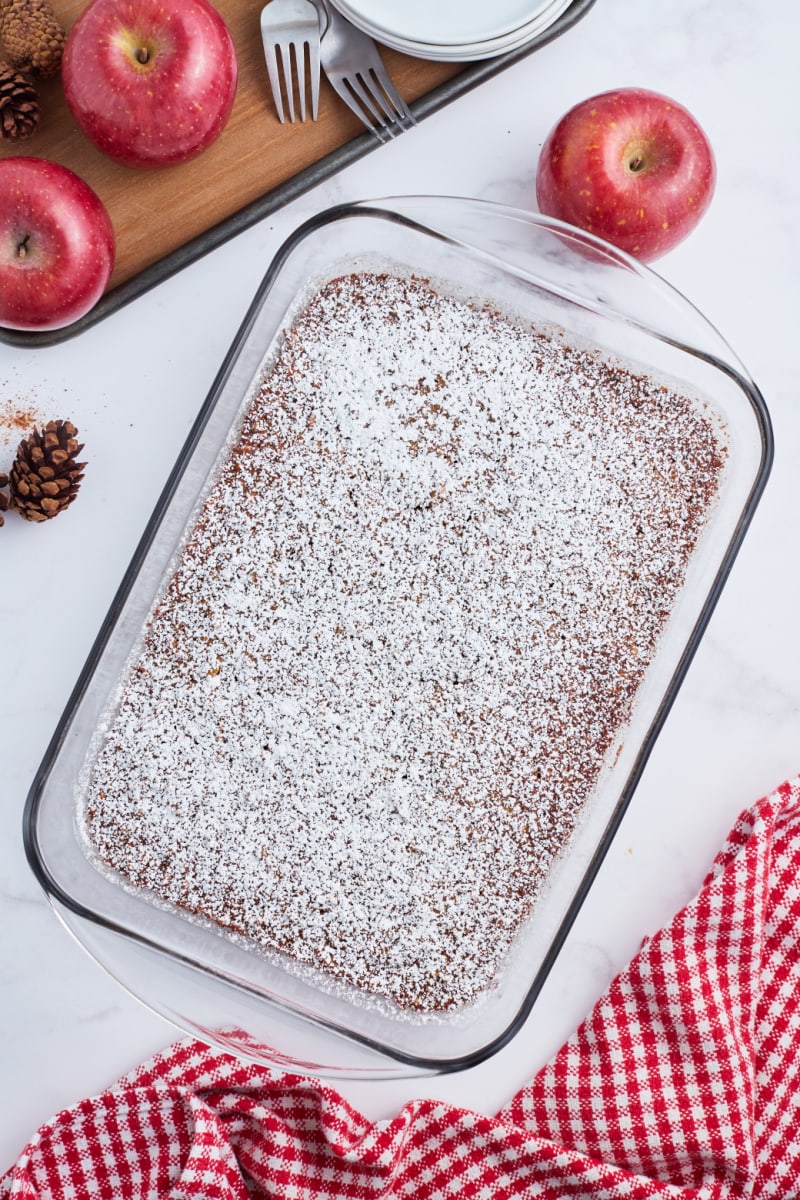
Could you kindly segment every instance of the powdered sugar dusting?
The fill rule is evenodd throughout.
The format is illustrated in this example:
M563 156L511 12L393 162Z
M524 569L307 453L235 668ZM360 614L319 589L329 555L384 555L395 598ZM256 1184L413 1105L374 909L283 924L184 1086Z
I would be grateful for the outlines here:
M101 858L138 887L365 989L422 1011L455 1008L490 987L555 858L566 846L652 655L719 481L725 455L718 430L697 403L553 336L436 292L421 280L366 273L334 280L312 300L288 334L202 507L195 529L154 612L94 768L85 818L88 835Z

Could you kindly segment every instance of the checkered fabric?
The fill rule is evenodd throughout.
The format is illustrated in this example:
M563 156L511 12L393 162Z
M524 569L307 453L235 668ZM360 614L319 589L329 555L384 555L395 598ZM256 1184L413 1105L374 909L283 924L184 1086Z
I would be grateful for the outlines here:
M369 1123L330 1088L314 1080L249 1066L192 1041L174 1045L105 1092L62 1113L41 1129L0 1184L0 1200L97 1197L101 1200L324 1200L329 1197L350 1200L509 1200L513 1198L676 1198L702 1200L800 1197L800 780L784 785L740 817L697 898L649 941L555 1058L494 1118L430 1100L410 1102L392 1121Z

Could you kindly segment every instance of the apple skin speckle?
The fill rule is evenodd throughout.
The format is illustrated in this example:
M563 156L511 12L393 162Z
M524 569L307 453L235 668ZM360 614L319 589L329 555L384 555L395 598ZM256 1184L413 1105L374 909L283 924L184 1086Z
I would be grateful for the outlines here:
M111 220L100 198L87 183L67 167L33 156L0 159L0 326L20 331L53 330L72 324L92 308L109 284L115 257L115 238Z
M712 199L716 180L715 160L709 140L693 116L681 105L661 94L638 88L625 88L600 94L573 106L554 126L544 142L537 167L536 192L539 211L599 236L643 261L651 261L670 251L696 227Z
M155 0L92 0L69 34L62 59L62 76L66 100L76 121L92 144L116 161L133 168L164 168L186 161L208 148L221 135L233 108L238 80L238 66L234 42L222 17L207 0L174 0L168 7Z

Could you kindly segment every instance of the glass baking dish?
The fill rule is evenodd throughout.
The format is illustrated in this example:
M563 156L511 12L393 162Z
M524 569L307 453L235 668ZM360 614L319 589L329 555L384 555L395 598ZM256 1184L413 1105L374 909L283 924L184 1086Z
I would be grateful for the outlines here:
M721 337L689 302L651 271L604 243L551 219L466 198L407 197L357 203L328 210L302 226L278 251L196 420L109 612L30 791L24 819L25 844L31 866L61 919L93 957L139 999L189 1033L250 1060L322 1074L380 1078L460 1070L484 1060L509 1041L527 1017L612 839L729 572L769 473L773 449L769 418L759 390ZM568 338L701 397L725 429L729 453L721 490L687 569L685 582L640 688L630 719L615 741L584 817L517 940L497 986L479 1003L422 1018L330 981L320 972L305 971L129 888L95 867L85 849L77 819L82 773L93 738L215 467L286 330L310 295L326 282L353 271L377 268L434 279L438 287L563 333Z

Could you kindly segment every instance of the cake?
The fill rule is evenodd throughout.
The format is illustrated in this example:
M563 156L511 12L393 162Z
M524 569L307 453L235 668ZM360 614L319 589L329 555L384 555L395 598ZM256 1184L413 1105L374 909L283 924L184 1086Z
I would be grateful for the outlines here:
M417 1014L459 1010L489 993L613 756L720 485L727 451L720 423L700 400L569 339L400 274L362 271L327 282L292 320L263 374L202 499L104 722L90 770L80 819L92 856L125 885L302 969Z

